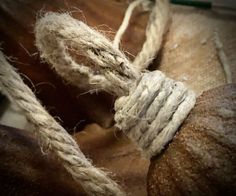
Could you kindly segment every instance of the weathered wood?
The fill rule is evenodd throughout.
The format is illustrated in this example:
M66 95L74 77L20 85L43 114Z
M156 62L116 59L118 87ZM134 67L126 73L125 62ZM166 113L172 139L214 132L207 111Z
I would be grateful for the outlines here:
M78 186L64 168L62 167L57 159L45 149L41 149L38 144L37 141L30 133L23 130L16 129L5 126L0 125L0 194L6 196L21 196L29 195L33 196L40 195L53 195L60 196L68 195L72 196L85 195L81 187Z
M214 40L214 33L216 30L223 45L223 49L227 57L233 77L233 82L236 82L236 60L234 52L236 48L236 36L233 36L236 29L236 21L234 16L226 16L217 14L208 10L203 10L189 7L173 6L172 9L172 22L166 37L166 41L162 49L162 53L157 60L159 60L159 64L153 64L152 69L159 69L172 78L185 83L199 95L203 92L210 89L226 83L225 75L223 69L223 67L219 59Z
M173 140L168 147L159 157L152 158L148 176L148 184L147 189L150 196L193 195L236 195L236 107L236 84L218 87L203 93L198 99L196 105Z

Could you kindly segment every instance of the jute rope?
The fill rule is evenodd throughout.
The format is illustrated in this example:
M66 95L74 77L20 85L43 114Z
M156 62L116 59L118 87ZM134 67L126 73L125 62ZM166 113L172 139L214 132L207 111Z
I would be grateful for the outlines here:
M125 16L120 27L117 32L113 41L114 47L119 48L119 44L123 35L127 28L134 8L141 4L148 6L149 5L151 11L148 23L146 30L146 40L143 45L141 50L135 58L133 62L133 66L139 70L143 70L146 69L155 58L158 53L159 49L160 50L163 37L164 34L167 29L168 23L170 19L170 11L169 0L157 0L153 2L149 0L136 0L131 3L126 11ZM148 5L146 4L149 3Z
M160 50L163 37L164 34L167 29L169 18L170 13L170 9L169 0L155 0L155 3L151 10L151 13L149 19L148 25L146 29L146 40L142 47L141 51L139 53L135 58L133 65L139 69L140 70L142 70L148 67L150 63L154 60L159 50Z
M193 92L189 90L181 83L169 79L162 73L158 71L142 73L136 69L129 61L122 52L117 49L108 39L82 22L75 19L67 14L48 13L37 22L35 30L36 38L36 45L41 53L41 57L53 66L57 73L72 84L80 87L82 86L92 90L101 89L120 97L115 103L115 116L116 126L123 130L132 140L134 140L148 158L157 155L173 137L178 128L194 105L195 101L195 96ZM78 58L82 58L88 65L80 64Z
M147 2L147 0L136 0L129 4L129 5L127 9L123 20L122 23L119 28L115 36L113 43L114 47L119 48L119 45L122 37L128 27L132 13L135 8L142 3Z
M119 187L115 182L108 178L104 172L95 167L88 161L80 150L77 144L69 134L54 120L41 105L31 90L25 85L20 77L16 72L12 66L8 63L4 56L0 50L0 88L3 93L23 111L27 119L31 122L34 127L35 133L40 143L44 146L48 147L52 152L56 154L61 161L63 165L76 181L81 184L84 189L89 195L109 196L118 195L125 195L119 188Z

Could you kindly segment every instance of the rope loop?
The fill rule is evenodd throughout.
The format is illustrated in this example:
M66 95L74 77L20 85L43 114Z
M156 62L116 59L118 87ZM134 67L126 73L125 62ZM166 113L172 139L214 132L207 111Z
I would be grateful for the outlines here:
M139 74L137 70L134 69L129 61L122 52L114 47L111 41L82 22L75 19L66 13L62 14L49 12L36 23L35 33L36 37L36 45L41 53L41 57L51 64L58 74L73 84L79 87L100 90L104 90L110 93L118 95L127 93L130 83L137 78ZM81 62L86 62L86 65L85 65Z

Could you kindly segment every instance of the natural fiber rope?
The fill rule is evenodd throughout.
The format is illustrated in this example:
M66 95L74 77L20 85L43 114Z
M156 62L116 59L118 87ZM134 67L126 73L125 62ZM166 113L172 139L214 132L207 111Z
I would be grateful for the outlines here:
M90 195L104 196L125 195L119 188L117 184L106 176L104 172L96 168L88 161L80 150L77 144L73 139L46 111L37 100L35 96L31 90L25 85L20 77L16 72L12 66L8 63L4 56L0 50L0 88L3 93L23 111L27 119L31 122L35 129L35 133L39 141L43 146L47 146L50 150L58 156L62 164L77 182L81 184L85 191Z
M67 14L46 13L44 17L37 21L35 27L36 45L41 53L41 57L51 64L58 74L70 82L79 87L94 89L101 89L113 94L122 95L129 93L129 86L139 77L139 73L132 67L130 62L126 59L124 54L113 46L110 41L103 36L92 29L82 22L74 19ZM86 66L82 63L78 64L79 58L82 58L87 65Z
M142 3L146 2L148 0L136 0L129 4L129 5L127 9L123 20L121 25L116 34L113 42L114 47L119 48L119 44L121 40L122 36L126 30L128 26L132 13L135 8Z
M36 36L36 45L41 53L41 57L52 65L56 72L72 84L80 87L82 86L91 89L102 89L120 97L115 104L115 116L116 126L122 129L131 139L135 141L144 152L147 157L152 157L159 153L163 148L173 137L178 128L194 105L195 101L195 97L194 93L186 88L182 83L171 80L158 71L142 73L134 69L132 65L121 51L114 47L110 41L98 32L90 28L82 22L77 20L66 14L48 13L37 22L35 30ZM86 66L78 62L81 57L88 64Z
M155 0L155 3L149 0L134 0L129 6L126 11L125 16L120 27L117 32L113 41L114 47L119 48L119 44L122 37L122 36L127 28L131 17L131 15L135 7L136 7L142 3L145 5L148 3L151 5L151 11L148 23L146 30L146 40L143 45L141 50L135 58L133 64L137 69L142 70L146 69L155 58L158 53L159 49L160 50L163 37L164 34L167 29L170 13L170 11L169 0Z
M156 0L151 12L146 30L146 40L142 47L141 51L138 54L135 58L133 65L136 67L140 70L142 70L148 67L150 63L154 60L157 54L161 47L163 36L167 28L167 26L169 19L170 9L169 0Z

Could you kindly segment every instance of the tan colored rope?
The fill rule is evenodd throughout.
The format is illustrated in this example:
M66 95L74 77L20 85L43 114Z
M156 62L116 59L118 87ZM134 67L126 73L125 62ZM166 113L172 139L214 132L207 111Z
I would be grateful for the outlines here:
M88 161L80 150L77 144L73 139L46 111L41 105L33 93L23 82L19 75L14 69L7 61L4 56L0 50L0 88L3 93L23 111L26 117L34 126L36 136L42 146L40 147L48 147L52 152L56 154L61 161L62 164L72 176L76 182L80 183L86 192L90 195L110 196L117 195L124 195L124 193L120 190L118 185L113 181L102 171L96 168Z
M146 69L155 58L159 51L161 47L163 36L165 32L166 32L170 14L170 9L169 0L156 0L154 5L153 5L146 30L146 40L142 47L141 51L138 54L135 58L133 64L137 69L142 70Z
M146 2L148 0L136 0L129 4L129 5L125 13L125 15L121 25L120 26L115 36L113 43L114 47L119 48L119 44L121 40L122 36L126 30L129 24L130 19L133 11L136 7L142 3Z
M133 64L126 58L124 54L105 37L83 23L74 19L67 14L46 13L44 17L37 21L35 30L36 36L36 45L41 53L41 57L51 64L57 73L72 84L83 88L95 90L104 90L119 97L115 103L115 108L116 112L115 116L116 126L123 130L127 136L131 138L145 154L149 158L158 154L169 142L195 103L195 96L193 92L185 87L182 83L169 79L162 73L158 71L141 73L141 70L147 67L154 58L160 48L168 18L169 10L169 5L167 0L158 0L153 6L146 33L147 38L140 53L136 57ZM117 184L107 177L105 173L94 167L85 157L74 140L70 136L46 111L40 104L30 89L25 85L20 77L6 60L0 51L0 87L3 92L24 111L27 118L35 127L35 132L41 144L45 145L61 159L62 164L78 183L80 183L89 195L124 195ZM82 58L86 65L79 59Z

